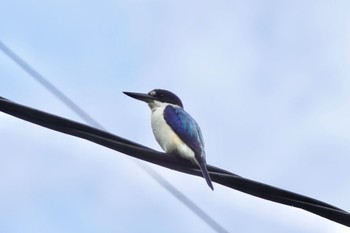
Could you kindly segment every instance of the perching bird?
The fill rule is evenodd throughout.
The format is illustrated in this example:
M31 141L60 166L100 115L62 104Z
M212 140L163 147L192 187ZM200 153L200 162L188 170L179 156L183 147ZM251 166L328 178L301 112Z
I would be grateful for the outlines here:
M151 120L153 133L157 141L165 152L172 154L177 155L198 165L209 187L213 190L213 186L206 166L206 155L204 149L204 143L200 129L197 123L184 109L180 98L170 91L160 89L156 89L151 91L147 94L127 92L123 93L131 97L148 103L149 107L151 108L152 114Z

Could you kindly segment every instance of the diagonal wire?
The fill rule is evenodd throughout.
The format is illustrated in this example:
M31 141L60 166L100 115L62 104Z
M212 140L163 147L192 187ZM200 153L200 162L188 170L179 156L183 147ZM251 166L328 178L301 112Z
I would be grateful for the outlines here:
M48 113L25 106L17 104L0 96L0 111L9 114L13 116L53 130L84 139L127 155L174 170L192 175L202 176L200 170L192 164L185 163L166 153L159 152L105 131ZM208 164L208 169L213 181L222 185L244 193L278 203L302 209L323 217L330 220L344 225L350 227L350 213L347 212L337 207L316 199L266 184L245 178L220 168Z
M153 169L152 170L150 166L146 166L142 167L148 174L156 180L165 188L169 191L177 198L182 201L185 205L193 211L196 215L201 216L202 219L216 231L219 232L227 232L225 229L214 220L193 202L170 183L164 178L161 176Z
M102 130L67 119L13 102L4 98L0 97L0 111L29 122L63 133L87 140L138 159L145 161L174 170L192 175L202 176L200 169L189 162L186 163L182 160L178 160L174 156L154 150L130 141ZM267 200L305 210L330 220L344 225L350 227L350 213L347 212L337 207L316 199L266 184L245 178L220 168L208 164L208 170L211 176L212 181L235 190ZM331 188L328 185L324 188Z
M0 48L3 52L5 54L32 77L60 100L69 108L89 124L102 129L103 127L88 114L76 104L67 96L61 91L52 84L38 72L33 68L26 62L15 53L7 46L1 41L0 42Z
M33 78L43 86L50 92L60 100L69 108L79 116L87 123L100 129L104 129L104 127L100 124L74 102L66 95L56 87L42 75L26 62L18 55L7 46L0 40L0 49L5 54ZM159 175L157 172L147 165L136 162L137 165L141 168L148 174L177 199L181 202L208 225L217 232L224 233L228 232L217 222L212 218L203 210L197 205L183 194L170 183Z

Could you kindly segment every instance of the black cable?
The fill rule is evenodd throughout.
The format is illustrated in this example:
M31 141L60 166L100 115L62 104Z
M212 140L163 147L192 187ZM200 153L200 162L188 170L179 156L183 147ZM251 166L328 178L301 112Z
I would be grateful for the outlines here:
M168 154L159 152L139 145L117 136L92 127L57 116L15 103L0 97L0 110L6 113L16 117L50 129L74 136L85 139L98 144L142 160L150 162L170 169L197 176L201 176L200 170L195 166ZM245 178L219 168L209 165L208 168L212 181L242 192L268 200L279 203L303 209L310 212L346 226L350 227L350 214L342 209L321 201L305 196Z
M10 58L31 76L59 99L87 123L100 129L104 129L104 127L95 120L87 113L76 104L67 96L57 88L42 75L16 54L8 47L4 43L0 41L0 49ZM149 167L144 164L136 163L138 166L144 170L164 188L187 207L212 228L218 232L224 233L227 232L223 227L202 210L197 205L184 195L179 192L173 185L166 181L158 174ZM133 144L137 146L142 146L135 143L121 138L117 138L125 143Z

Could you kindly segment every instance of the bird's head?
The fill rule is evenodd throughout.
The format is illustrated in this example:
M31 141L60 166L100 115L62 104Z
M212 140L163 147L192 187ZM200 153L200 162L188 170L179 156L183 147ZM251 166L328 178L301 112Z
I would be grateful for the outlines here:
M165 104L171 104L176 105L182 108L183 108L183 106L182 102L178 96L177 96L173 93L169 91L161 89L155 89L146 94L142 93L124 92L123 93L131 97L145 102L148 103L149 107L152 109L159 107Z

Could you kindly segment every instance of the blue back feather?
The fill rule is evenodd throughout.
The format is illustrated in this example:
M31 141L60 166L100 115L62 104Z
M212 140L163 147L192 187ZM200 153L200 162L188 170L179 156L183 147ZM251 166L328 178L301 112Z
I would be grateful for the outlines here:
M204 149L204 142L202 136L201 131L196 121L186 112L182 108L169 105L164 109L164 118L166 122L172 129L189 148L193 150L195 154L195 158L206 181L209 186L212 190L214 189L209 175L207 169L206 165L206 161Z
M204 146L204 142L202 136L201 131L196 121L186 112L181 108L168 105L164 111L164 118L167 123L186 145L194 151L197 157L198 156L205 159Z

